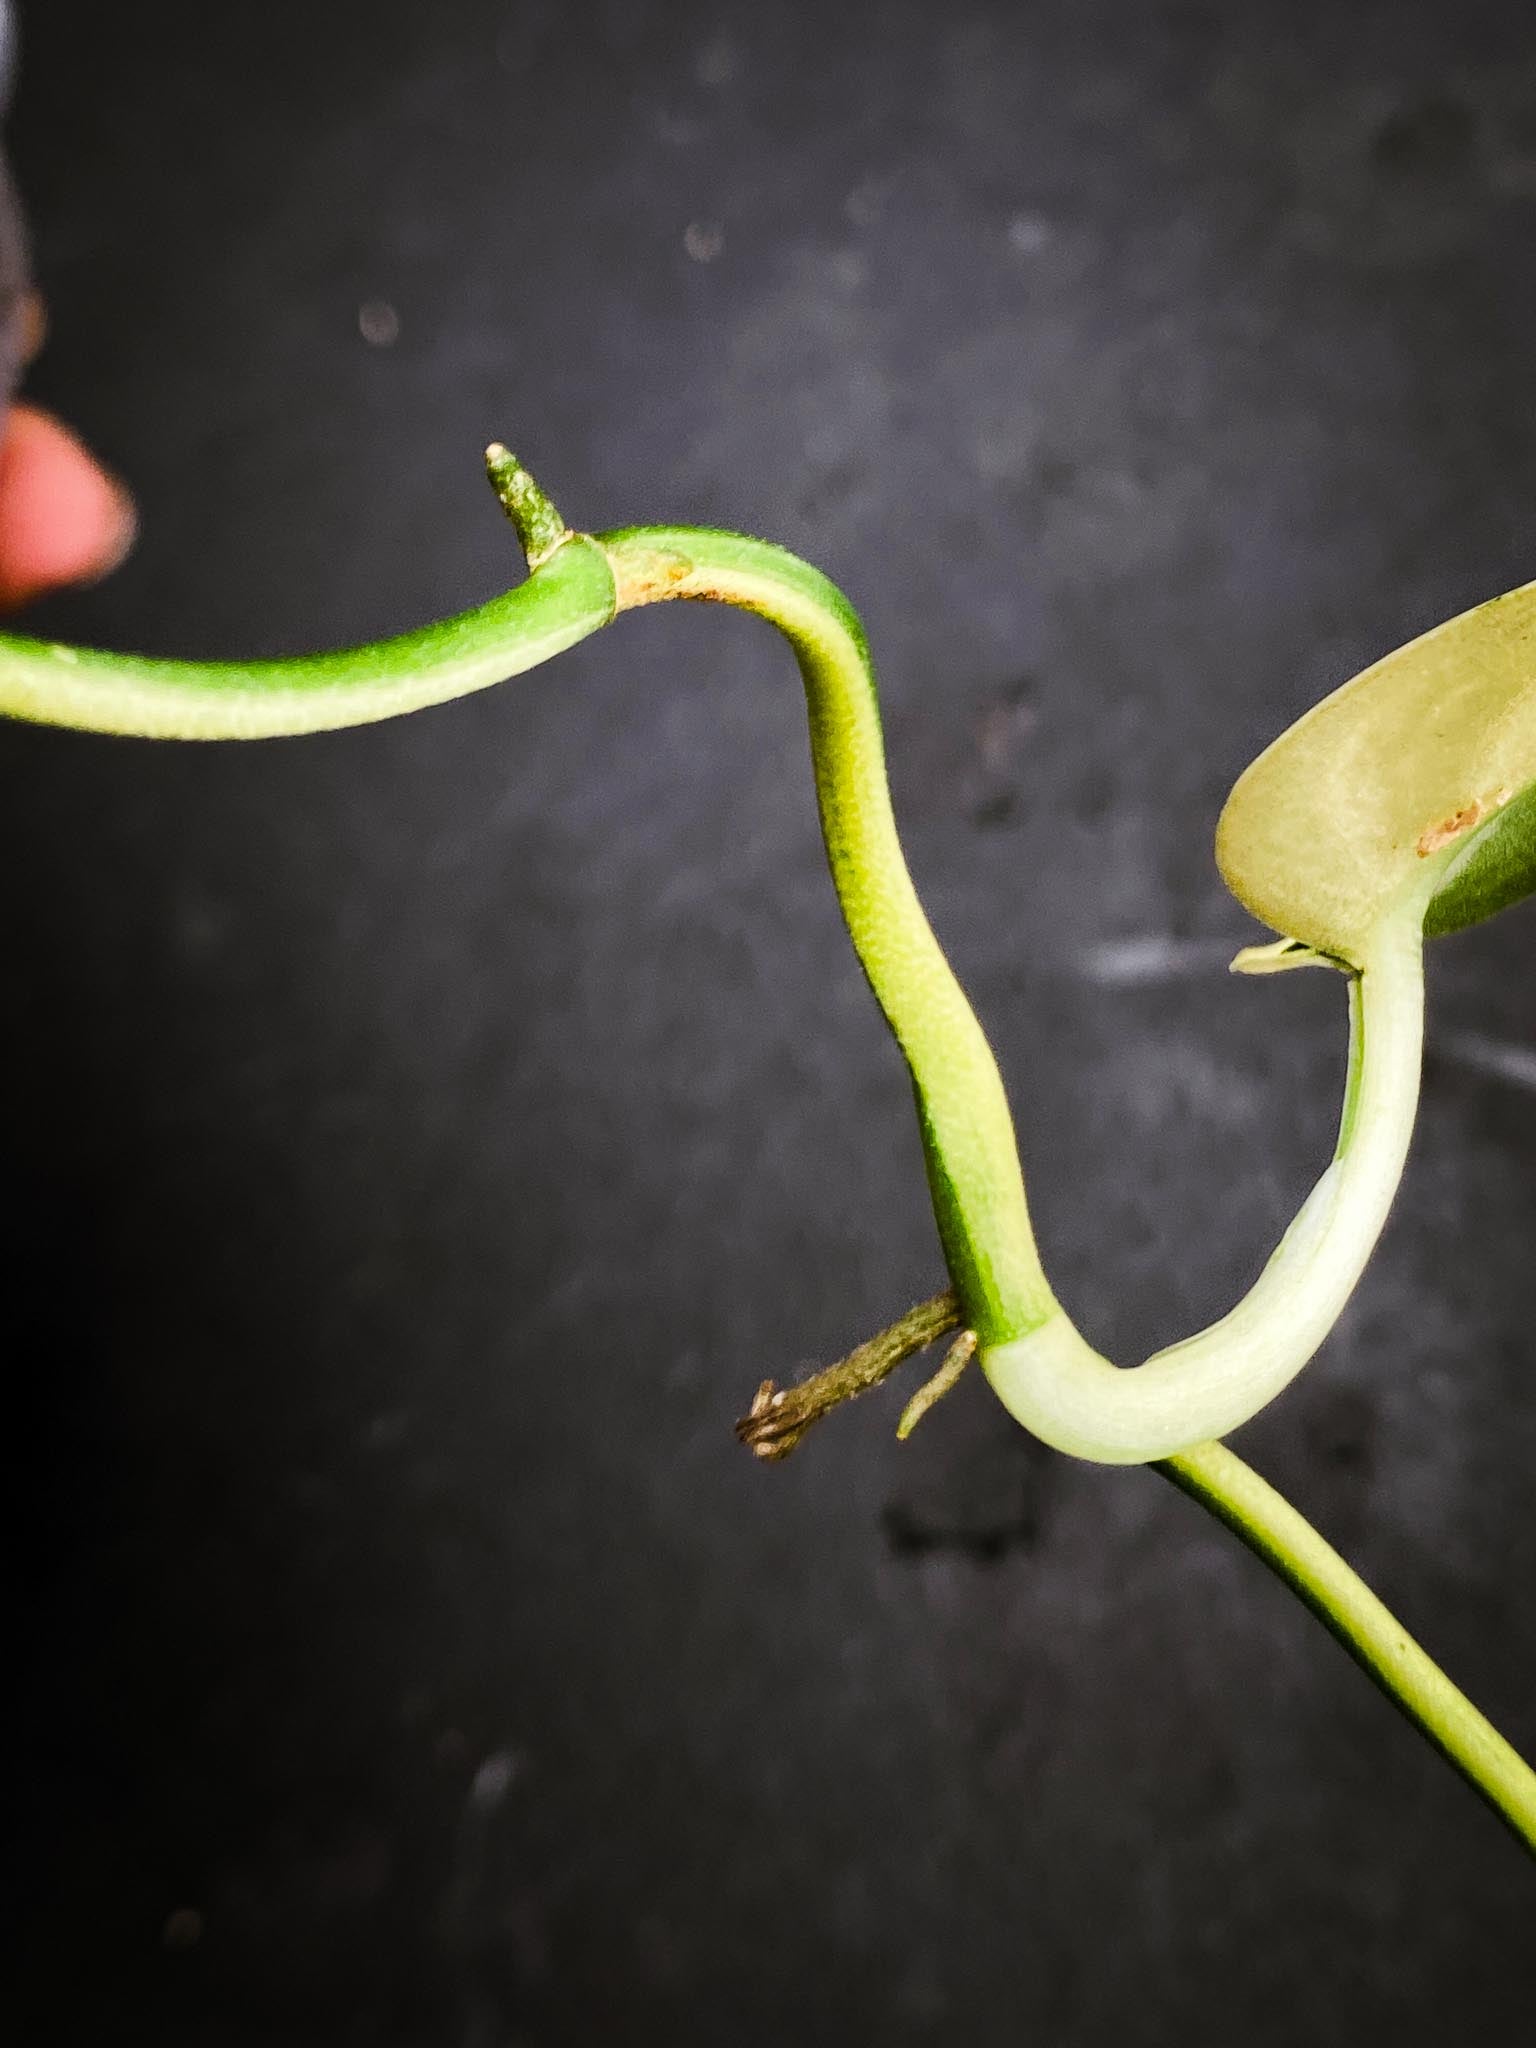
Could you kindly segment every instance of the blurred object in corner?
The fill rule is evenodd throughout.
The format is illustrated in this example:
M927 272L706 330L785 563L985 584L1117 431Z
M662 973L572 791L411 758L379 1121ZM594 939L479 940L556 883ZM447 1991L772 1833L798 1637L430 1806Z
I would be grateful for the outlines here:
M35 336L36 316L30 305L29 247L24 223L5 158L0 154L0 410L8 405ZM14 10L9 0L0 0L0 117L7 111L14 82L17 37Z

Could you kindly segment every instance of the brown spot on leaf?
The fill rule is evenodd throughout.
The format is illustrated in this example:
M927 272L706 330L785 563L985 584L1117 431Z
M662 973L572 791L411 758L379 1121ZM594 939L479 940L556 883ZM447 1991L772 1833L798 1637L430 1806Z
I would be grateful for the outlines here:
M1484 815L1484 806L1481 800L1475 799L1439 823L1427 828L1416 841L1416 851L1422 859L1439 851L1477 824Z

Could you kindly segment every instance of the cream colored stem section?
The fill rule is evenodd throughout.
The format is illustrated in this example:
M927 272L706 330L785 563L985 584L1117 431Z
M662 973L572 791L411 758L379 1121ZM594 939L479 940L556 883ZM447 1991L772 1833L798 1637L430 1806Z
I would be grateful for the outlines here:
M982 1364L1005 1407L1031 1432L1063 1452L1097 1462L1127 1464L1160 1459L1234 1431L1280 1393L1315 1353L1341 1313L1375 1245L1401 1176L1417 1105L1422 1049L1422 937L1416 905L1380 929L1351 984L1353 1023L1350 1077L1335 1158L1304 1204L1255 1286L1230 1313L1202 1332L1154 1356L1132 1371L1118 1369L1091 1348L1062 1313L1025 1337L981 1351Z

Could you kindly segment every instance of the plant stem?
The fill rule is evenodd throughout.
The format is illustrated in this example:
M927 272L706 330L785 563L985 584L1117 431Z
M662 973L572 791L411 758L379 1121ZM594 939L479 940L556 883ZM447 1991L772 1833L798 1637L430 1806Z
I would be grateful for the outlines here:
M899 843L888 787L877 696L864 633L848 602L827 578L785 550L757 540L709 530L642 528L598 535L613 570L619 611L672 599L725 602L766 618L789 639L806 692L813 763L826 853L852 943L912 1074L936 1222L964 1322L985 1345L1031 1330L1061 1314L1042 1270L1028 1214L1009 1107L990 1047L922 911Z
M1360 974L1350 976L1350 1062L1335 1154L1254 1285L1230 1312L1205 1329L1125 1372L1099 1356L1064 1317L1014 1342L982 1353L982 1363L1001 1401L1030 1432L1068 1454L1106 1463L1146 1462L1237 1429L1285 1389L1330 1333L1374 1249L1400 1180L1415 1119L1420 1080L1423 998L1421 905L1410 901L1374 935Z
M613 580L604 554L590 539L565 532L553 508L506 452L494 446L489 456L493 483L537 567L523 584L481 606L404 635L345 651L246 662L174 660L104 652L19 637L0 636L0 714L30 721L118 735L189 740L251 739L316 732L376 721L460 697L542 664L609 622L614 614Z
M1536 1774L1396 1620L1392 1613L1294 1507L1222 1443L1209 1442L1158 1463L1154 1468L1222 1521L1305 1602L1402 1713L1427 1736L1531 1851L1536 1855Z
M988 1043L927 922L906 867L891 811L874 680L862 628L831 581L781 548L755 540L701 529L635 529L595 539L573 532L513 455L495 443L486 453L490 479L527 555L532 574L509 594L420 631L343 652L251 662L189 662L108 653L19 638L0 638L0 714L105 733L200 740L270 737L349 726L440 703L536 666L608 623L616 611L669 598L718 600L765 616L790 639L805 683L819 802L829 862L853 944L911 1070L939 1234L967 1322L984 1342L1002 1342L1059 1314L1035 1249L1006 1097Z
M1018 1414L1019 1367L1029 1344L1047 1399L1076 1398L1087 1374L1101 1441L1083 1454L1124 1462L1166 1457L1159 1469L1233 1528L1324 1619L1368 1671L1530 1845L1536 1849L1536 1777L1301 1517L1218 1442L1206 1407L1185 1398L1189 1386L1225 1378L1221 1429L1245 1419L1306 1361L1342 1305L1375 1239L1402 1165L1416 1099L1420 1024L1417 928L1395 922L1359 976L1352 1070L1336 1158L1247 1300L1210 1331L1130 1374L1118 1373L1085 1345L1054 1300L1035 1248L1006 1098L988 1043L926 920L901 853L889 796L873 674L860 622L834 584L784 550L744 537L691 528L632 529L592 539L572 532L516 460L497 445L487 454L492 481L527 553L532 574L512 593L419 632L340 653L249 663L166 661L13 638L0 639L0 714L101 732L187 739L253 738L344 727L443 702L538 665L605 625L618 611L673 598L726 602L769 619L791 642L805 686L819 805L829 863L853 944L912 1074L936 1219L957 1298L941 1320L977 1333L988 1372ZM1150 1393L1165 1409L1150 1440L1138 1405ZM955 1352L933 1386L939 1391L965 1361ZM1027 1424L1055 1442L1043 1411ZM1229 1396L1238 1379L1244 1389L1235 1414Z
M1359 980L1361 1029L1339 1152L1249 1296L1218 1324L1125 1374L1088 1347L1054 1299L1035 1245L1007 1100L988 1043L929 926L904 861L889 798L873 672L859 619L827 578L784 550L753 539L694 528L633 528L592 539L573 532L519 462L497 443L488 452L489 476L533 567L527 581L505 596L421 631L345 652L250 663L164 661L13 639L0 641L0 713L100 731L191 739L252 738L348 726L441 702L537 665L605 625L618 611L669 599L725 602L764 616L791 641L805 684L819 803L829 863L853 944L912 1074L935 1217L952 1281L994 1387L1019 1420L1057 1448L1106 1462L1143 1462L1236 1428L1284 1386L1325 1336L1371 1249L1397 1180L1416 1102L1419 1018L1418 935L1395 925Z

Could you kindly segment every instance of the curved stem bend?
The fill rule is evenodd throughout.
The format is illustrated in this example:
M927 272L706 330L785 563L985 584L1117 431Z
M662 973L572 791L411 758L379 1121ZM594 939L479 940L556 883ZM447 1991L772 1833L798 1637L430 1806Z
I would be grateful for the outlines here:
M790 639L804 679L821 816L832 874L854 945L912 1073L940 1239L968 1322L985 1342L1000 1343L1058 1314L1034 1245L1006 1098L988 1044L931 931L905 866L890 806L873 674L860 622L833 584L788 552L757 540L697 529L641 528L595 539L571 532L528 474L499 443L486 454L491 479L523 545L532 574L513 592L419 632L337 653L255 662L195 662L120 655L18 638L0 638L0 714L105 733L200 740L256 738L304 733L374 721L454 698L544 662L607 623L616 611L668 598L713 599L759 613Z
M829 865L853 944L912 1075L934 1209L947 1263L967 1321L984 1343L1005 1341L1060 1316L1033 1239L1008 1103L989 1045L931 930L906 867L891 807L874 676L862 627L845 598L827 578L784 550L758 540L708 530L641 528L598 536L614 570L618 610L674 599L724 602L763 616L789 639L804 681L820 816Z
M1064 1315L1017 1340L982 1352L982 1363L1000 1399L1024 1426L1058 1449L1099 1463L1143 1463L1226 1434L1248 1420L1287 1386L1328 1336L1373 1251L1400 1180L1415 1117L1420 1081L1423 1000L1421 910L1415 902L1379 931L1350 985L1351 1037L1350 1065L1336 1154L1248 1295L1215 1324L1125 1372L1091 1349Z

